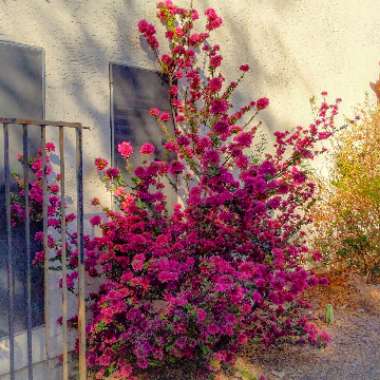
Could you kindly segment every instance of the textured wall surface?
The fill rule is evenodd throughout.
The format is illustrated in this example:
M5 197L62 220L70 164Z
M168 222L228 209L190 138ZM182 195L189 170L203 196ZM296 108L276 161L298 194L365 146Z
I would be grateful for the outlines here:
M380 54L380 0L194 0L194 5L202 10L209 6L215 7L225 20L225 26L216 32L215 41L223 42L224 68L231 80L237 76L237 70L241 63L249 63L253 71L239 91L237 102L245 98L253 99L265 95L271 99L271 106L265 114L264 119L267 130L283 129L302 123L307 123L311 115L308 99L326 89L335 97L343 97L343 109L348 115L357 102L362 101L369 82L377 77ZM79 121L93 129L85 134L86 179L85 186L85 204L94 196L106 197L93 169L93 159L98 156L110 157L110 107L109 62L118 62L148 68L154 67L151 60L140 47L140 41L136 32L136 22L142 18L152 19L155 13L155 0L0 0L0 39L40 47L45 50L46 118L54 120ZM68 133L68 158L73 157L74 149L74 136ZM182 5L189 2L181 0Z
M326 88L334 96L341 96L344 101L344 110L348 113L355 104L363 99L369 81L377 76L380 53L380 20L376 15L380 14L380 1L376 0L248 0L195 0L194 4L202 10L209 6L215 7L225 19L225 26L216 32L214 39L224 43L224 66L231 79L236 75L236 70L243 61L248 63L254 68L249 78L240 89L239 98L267 95L271 100L271 106L264 116L268 129L286 128L309 121L310 115L308 98ZM0 39L32 45L44 48L46 56L46 118L79 121L94 128L86 137L86 158L87 180L94 185L96 180L92 166L93 158L99 155L110 156L110 118L109 61L117 62L152 68L152 63L140 46L135 26L140 18L153 18L155 11L155 0L32 0L2 0L0 4ZM93 195L100 195L100 186L91 186ZM188 0L180 0L183 5Z

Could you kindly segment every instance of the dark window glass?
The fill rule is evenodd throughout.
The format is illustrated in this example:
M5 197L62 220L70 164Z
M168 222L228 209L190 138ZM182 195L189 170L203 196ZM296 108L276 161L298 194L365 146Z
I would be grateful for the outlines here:
M111 64L110 69L112 92L112 129L114 152L114 163L120 168L124 168L124 161L117 151L117 145L121 142L126 140L131 142L136 150L145 142L149 142L155 145L156 149L156 158L163 160L170 158L161 150L163 136L156 122L149 114L149 109L153 107L157 107L162 111L166 111L170 113L170 103L168 93L168 83L166 77L161 75L155 71L139 68L115 64ZM175 199L175 193L168 187L167 196L170 205ZM140 163L138 159L139 154L136 154L132 162L134 166Z
M43 50L11 43L0 41L0 116L5 117L12 117L36 119L42 119L44 102L43 63ZM26 259L24 247L24 226L19 226L13 229L13 252L15 272L15 328L17 332L26 328ZM3 159L3 136L1 127L0 134L0 226L0 297L1 301L0 322L0 337L7 335L8 331L8 324L7 306L8 302L7 285L7 272L6 261L7 255L5 225ZM33 292L32 297L33 323L35 327L43 322L43 276L41 270L33 267L32 282ZM16 160L16 152L22 152L22 129L18 126L10 126L10 148L11 170L22 173L22 167ZM30 128L29 139L30 151L35 152L39 139L39 132L37 128ZM35 231L39 229L39 226L31 226L33 236ZM38 248L32 240L32 251Z

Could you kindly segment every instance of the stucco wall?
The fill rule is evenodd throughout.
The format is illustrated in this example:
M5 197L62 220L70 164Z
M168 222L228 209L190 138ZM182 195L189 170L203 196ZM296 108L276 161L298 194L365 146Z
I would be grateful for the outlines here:
M310 117L309 97L326 89L334 96L344 98L343 109L348 114L353 106L362 100L369 81L377 77L380 54L380 0L195 0L194 5L202 10L209 6L215 7L224 18L225 26L216 32L215 39L223 43L224 65L227 76L234 78L241 63L249 63L253 70L248 79L240 88L237 101L267 95L271 100L271 107L264 115L267 130L283 129L308 121ZM78 121L91 127L91 131L85 133L85 204L94 196L107 199L93 169L94 158L98 156L110 157L110 107L109 62L117 62L150 68L153 64L141 48L135 25L140 18L151 19L155 13L155 0L1 0L0 5L0 39L41 47L45 49L46 93L45 118L55 120ZM73 157L73 147L74 135L69 135L68 158Z
M271 100L271 106L264 118L269 129L286 128L309 120L310 111L308 101L310 96L326 88L332 94L343 98L346 112L362 99L369 81L377 76L380 53L380 20L377 16L380 12L380 2L376 0L254 0L195 0L194 5L202 9L212 5L224 16L225 26L216 33L215 38L223 43L225 69L232 79L235 74L234 70L243 62L249 63L254 70L239 92L239 97L267 95ZM141 49L135 26L139 18L153 18L155 11L155 0L32 0L5 0L0 3L0 38L45 48L46 60L46 118L79 121L94 128L85 137L86 144L85 149L88 189L87 196L101 195L101 186L96 185L96 177L92 168L93 158L98 155L109 156L110 150L110 99L108 65L110 61L126 63L150 68L153 64ZM180 1L186 5L187 0Z

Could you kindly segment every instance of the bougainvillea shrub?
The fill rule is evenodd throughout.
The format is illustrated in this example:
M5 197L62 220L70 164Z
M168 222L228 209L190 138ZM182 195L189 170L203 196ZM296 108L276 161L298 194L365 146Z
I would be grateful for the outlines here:
M334 153L334 166L330 177L330 181L321 186L321 200L316 204L314 212L314 225L316 232L315 244L323 256L323 263L327 265L330 270L340 273L354 271L367 276L369 281L379 281L380 271L380 171L380 137L379 133L380 117L380 108L371 107L367 105L361 111L356 119L342 132L337 137L338 141Z
M147 142L136 153L128 141L118 145L119 153L128 161L132 154L142 154L145 158L144 164L131 172L132 185L126 185L117 168L110 167L104 159L98 159L96 165L103 180L114 193L118 207L114 210L103 208L104 217L92 220L100 229L101 235L92 241L93 256L97 258L93 272L104 279L97 293L92 295L92 323L88 326L89 364L101 379L109 375L131 378L135 367L141 369L184 361L195 361L200 368L211 369L233 361L237 352L249 341L255 341L265 346L281 341L325 343L328 337L309 322L302 294L310 286L317 285L321 281L303 266L306 259L317 254L308 250L302 227L309 222L308 207L313 200L315 186L300 164L324 150L317 143L333 134L337 103L329 104L324 100L314 123L305 128L299 127L291 132L275 132L275 154L267 154L261 162L251 162L248 153L260 124L255 117L269 105L268 98L253 99L238 110L232 108L233 93L250 68L245 63L239 67L236 81L228 82L220 70L222 57L219 45L208 43L210 33L222 25L222 20L214 9L205 10L206 25L204 30L195 29L201 15L194 9L182 9L168 1L158 3L157 14L166 31L170 51L160 54L155 27L146 20L139 21L138 29L155 54L162 71L169 78L172 115L155 108L149 110L165 138L164 149L177 155L171 163L154 160L152 154L156 148ZM167 211L164 192L164 177L179 191L183 187L182 203Z
M237 353L250 341L265 346L286 341L302 343L325 344L329 337L310 322L308 307L302 296L307 288L324 282L304 266L306 261L320 258L319 254L310 250L306 243L305 226L310 222L309 209L314 200L315 186L302 164L324 151L320 143L334 133L334 120L338 110L338 102L327 103L326 94L313 124L290 131L275 132L272 154L264 154L262 159L253 159L251 150L257 138L256 133L261 126L256 117L268 107L270 101L265 97L250 100L238 110L232 106L233 94L250 69L246 63L238 67L236 80L229 82L221 72L222 57L220 47L209 42L209 35L224 22L214 9L206 9L204 23L196 10L179 8L170 1L157 4L157 15L166 31L169 49L165 54L160 53L155 27L145 19L138 23L138 30L154 52L160 67L170 82L169 95L172 107L171 114L154 107L149 112L164 136L163 148L176 158L169 161L154 160L155 147L148 141L140 147L134 147L127 141L119 144L118 151L124 159L129 178L122 177L120 168L113 167L103 158L97 158L95 164L107 189L113 193L116 207L112 209L102 206L96 198L92 202L100 212L89 220L97 231L95 237L86 237L86 270L100 285L89 299L90 318L88 326L88 365L96 378L135 379L136 374L145 369L191 362L201 371L209 372L234 361ZM165 183L169 183L180 196L180 202L170 211L166 205ZM129 160L135 154L143 155L143 165L132 169ZM53 214L50 226L59 229L59 220ZM68 257L76 258L74 247ZM59 241L51 242L56 245L59 257Z

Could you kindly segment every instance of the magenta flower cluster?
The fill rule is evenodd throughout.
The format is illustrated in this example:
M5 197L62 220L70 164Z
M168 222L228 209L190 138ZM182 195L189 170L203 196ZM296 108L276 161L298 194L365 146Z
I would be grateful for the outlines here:
M306 261L318 256L308 248L304 227L309 223L308 207L314 200L315 183L310 179L302 164L324 151L320 141L328 138L334 131L334 119L338 112L338 102L328 104L325 97L313 124L292 131L276 132L274 153L258 155L253 149L261 123L256 116L270 104L265 96L249 102L238 109L233 107L232 98L235 90L250 68L245 64L240 66L237 79L229 83L219 70L222 62L220 47L209 42L209 33L222 25L222 19L213 8L205 11L206 24L201 32L195 32L195 24L201 18L196 10L179 8L169 0L157 4L157 15L165 28L170 50L163 55L159 54L155 27L146 20L139 21L138 30L154 51L164 74L168 77L172 114L154 107L150 112L164 136L163 148L173 160L161 161L152 156L156 149L150 142L140 146L139 153L144 155L143 164L135 169L128 183L122 178L120 169L111 167L105 159L98 158L95 163L101 177L116 198L116 211L102 206L102 214L92 218L91 223L99 232L94 238L86 238L86 267L88 274L96 279L99 287L90 297L91 318L88 327L88 365L97 378L134 379L137 373L150 367L192 361L202 370L212 370L222 363L232 363L239 351L249 342L256 342L264 347L274 343L287 341L326 344L329 338L308 320L309 306L302 297L306 289L325 282L304 266ZM182 202L169 211L166 196L166 186L171 186L182 195ZM131 143L123 142L118 148L121 155L128 161L134 153ZM74 248L69 256L74 270L76 253ZM51 244L56 247L59 258L59 244L53 240ZM204 60L208 64L205 72L202 67ZM101 206L95 198L92 204ZM75 269L70 276L75 281Z
M155 51L163 72L168 76L170 85L169 94L175 118L157 108L149 110L165 137L164 149L177 155L174 161L146 160L143 166L135 168L132 187L126 186L121 177L114 178L107 174L110 168L98 164L98 169L108 188L113 188L119 208L116 212L103 207L105 218L99 225L102 235L91 241L91 256L97 257L95 275L104 279L97 293L92 294L92 321L89 327L89 364L101 379L110 374L123 379L133 379L137 369L183 361L195 361L199 368L212 369L212 363L232 363L240 349L252 339L265 346L285 340L325 344L329 338L307 319L308 304L301 297L307 288L324 282L304 267L305 261L317 256L308 249L302 227L308 223L307 207L313 201L315 186L301 166L302 162L322 152L318 141L328 138L334 132L334 119L338 109L337 103L329 105L324 100L314 124L293 131L276 133L275 154L267 154L258 160L252 159L250 150L260 123L255 121L256 115L270 104L264 96L234 111L231 99L234 91L249 69L249 65L241 65L238 80L228 83L218 69L222 62L219 46L208 44L209 33L222 25L222 20L214 9L207 9L205 31L194 33L194 22L199 19L199 12L176 7L171 1L157 3L158 16L165 28L170 47L169 52L159 56L157 43L151 43L154 26L144 20L139 22L140 32ZM167 208L165 186L168 181L176 188L184 186L186 195L182 205L177 204L170 213ZM208 74L204 77L200 65L204 55L208 63ZM155 150L149 143L140 148L140 154L149 154Z

